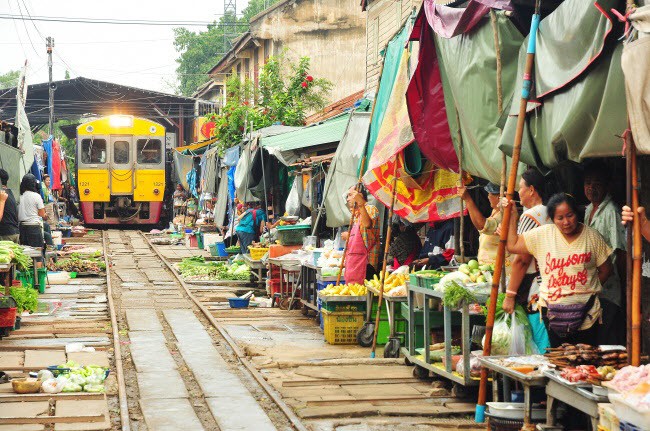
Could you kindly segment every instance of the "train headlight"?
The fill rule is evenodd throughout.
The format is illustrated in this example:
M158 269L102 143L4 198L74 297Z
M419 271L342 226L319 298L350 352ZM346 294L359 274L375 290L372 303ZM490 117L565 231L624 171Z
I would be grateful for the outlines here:
M90 193L90 189L86 188L85 190L84 188L84 195L89 195Z
M109 123L111 127L116 127L114 128L123 127L132 127L133 125L133 117L128 115L111 115L109 118Z
M160 190L156 188L156 189L153 190L153 192L156 196L157 195L160 193Z

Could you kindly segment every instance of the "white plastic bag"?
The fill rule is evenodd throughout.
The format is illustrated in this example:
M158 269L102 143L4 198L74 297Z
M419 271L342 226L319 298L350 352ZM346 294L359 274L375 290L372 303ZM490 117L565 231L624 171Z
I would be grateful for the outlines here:
M286 203L286 211L289 215L294 216L298 216L300 211L301 199L299 189L298 181L300 180L296 177L289 193Z
M510 345L508 353L510 355L526 355L526 327L521 323L517 319L514 315L509 316L511 320L510 327Z
M67 378L62 376L58 376L60 377L48 379L43 382L41 386L43 392L48 393L60 393L68 382Z
M491 352L491 356L508 355L510 351L511 337L511 330L508 321L512 317L508 314L505 314L495 322L492 334Z

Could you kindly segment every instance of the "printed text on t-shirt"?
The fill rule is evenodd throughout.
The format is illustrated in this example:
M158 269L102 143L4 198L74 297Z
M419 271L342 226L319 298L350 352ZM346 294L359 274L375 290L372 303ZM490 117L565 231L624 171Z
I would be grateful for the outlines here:
M592 253L577 253L564 258L554 258L547 252L544 273L549 275L547 289L550 301L556 300L564 296L568 296L574 294L578 284L585 286L588 281L588 271L586 267L582 270L573 275L569 275L565 273L565 268L577 265L584 265L591 261ZM571 292L563 292L563 289L569 288Z

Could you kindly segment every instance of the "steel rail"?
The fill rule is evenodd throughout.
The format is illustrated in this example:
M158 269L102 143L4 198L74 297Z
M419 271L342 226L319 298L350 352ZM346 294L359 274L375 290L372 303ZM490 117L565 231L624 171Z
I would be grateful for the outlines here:
M102 230L102 245L104 260L106 267L107 297L112 328L115 366L118 385L118 396L120 409L121 425L122 431L131 431L128 409L127 392L124 377L124 373L122 365L122 358L119 337L119 333L114 303L113 300L111 284L111 269L108 257L106 243L106 235L107 231Z

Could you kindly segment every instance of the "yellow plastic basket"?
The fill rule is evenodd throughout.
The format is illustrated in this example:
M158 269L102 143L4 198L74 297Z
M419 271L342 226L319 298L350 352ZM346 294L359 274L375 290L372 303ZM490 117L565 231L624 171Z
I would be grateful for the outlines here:
M254 260L260 260L269 250L269 248L260 248L250 247L249 245L249 250L251 255L251 259Z
M321 311L324 324L324 329L325 341L330 344L357 344L357 333L363 325L365 318L365 312L332 312L322 309Z

